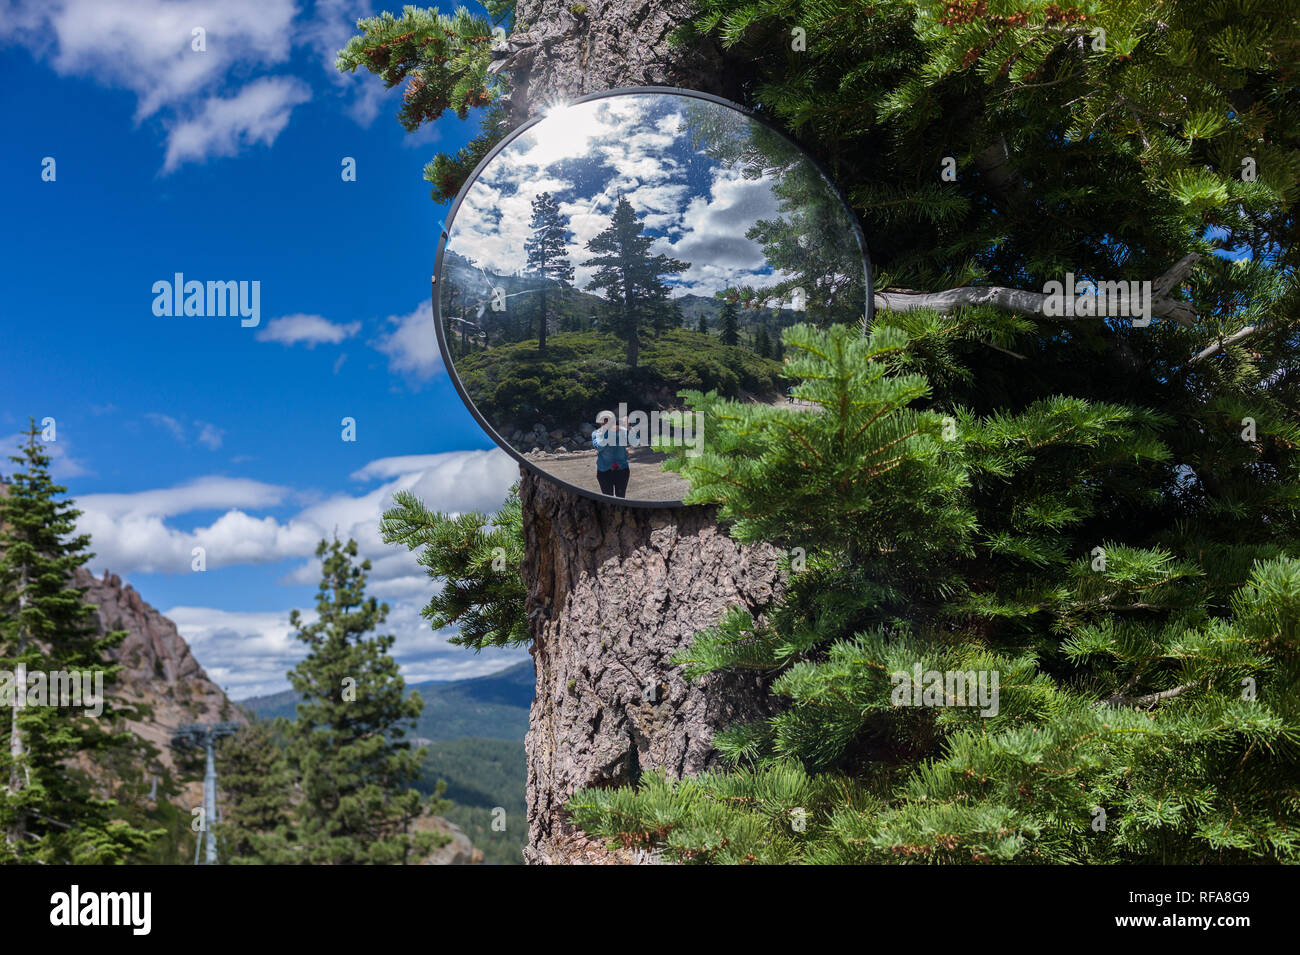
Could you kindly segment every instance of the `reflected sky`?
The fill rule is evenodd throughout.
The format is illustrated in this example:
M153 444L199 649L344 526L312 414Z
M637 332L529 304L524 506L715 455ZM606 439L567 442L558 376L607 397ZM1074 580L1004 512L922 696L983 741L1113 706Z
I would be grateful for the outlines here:
M607 226L620 196L626 198L642 221L644 231L657 238L651 250L691 263L687 272L667 278L674 297L690 293L711 298L715 292L739 286L766 288L790 277L770 269L760 244L744 235L757 220L776 218L779 212L771 177L745 178L741 163L720 163L692 145L684 96L633 93L557 108L499 152L467 192L449 230L448 249L489 272L507 276L524 272L532 199L540 193L551 192L572 233L568 251L578 289L585 289L595 269L580 264L591 256L585 244ZM712 109L739 116L727 106L691 99L692 110Z

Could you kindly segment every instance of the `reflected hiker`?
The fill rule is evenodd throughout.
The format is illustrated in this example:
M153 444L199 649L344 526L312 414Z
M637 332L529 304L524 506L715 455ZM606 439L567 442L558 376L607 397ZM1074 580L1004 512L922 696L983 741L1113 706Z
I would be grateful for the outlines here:
M627 448L629 443L627 417L620 419L615 427L616 415L610 411L601 411L597 416L597 427L592 433L592 445L598 452L596 457L597 479L602 493L622 498L626 496L630 474Z

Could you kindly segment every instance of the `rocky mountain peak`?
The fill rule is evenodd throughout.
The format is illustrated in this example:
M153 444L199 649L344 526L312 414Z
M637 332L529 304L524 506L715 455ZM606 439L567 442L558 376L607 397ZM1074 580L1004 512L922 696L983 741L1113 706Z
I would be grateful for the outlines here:
M174 623L145 601L130 584L124 584L119 576L106 571L102 577L96 577L83 567L74 571L73 584L85 590L85 601L95 606L99 631L126 630L127 636L109 656L124 667L110 694L128 704L148 706L150 712L143 720L127 722L129 730L160 748L162 762L170 768L174 765L169 743L173 729L182 723L227 721L246 722L244 715L234 707L219 686L208 677Z

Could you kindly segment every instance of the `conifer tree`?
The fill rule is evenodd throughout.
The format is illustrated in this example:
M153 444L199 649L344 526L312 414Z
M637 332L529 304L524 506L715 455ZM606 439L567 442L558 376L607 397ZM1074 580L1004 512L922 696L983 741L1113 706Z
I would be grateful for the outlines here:
M649 249L655 238L642 232L641 223L626 197L620 197L608 227L589 240L586 247L596 255L582 263L584 267L597 266L587 289L605 289L610 303L607 313L607 324L626 344L626 362L632 368L637 368L640 345L640 327L653 321L667 303L669 289L662 276L686 271L688 264L661 254L650 255Z
M725 345L735 346L739 345L738 309L733 302L728 301L723 304L719 321L721 342Z
M403 739L409 726L422 710L423 701L417 693L404 696L405 684L389 651L395 639L390 635L369 635L386 618L389 607L364 594L369 561L353 562L358 550L354 540L342 545L338 540L320 542L315 554L322 560L322 578L317 597L317 618L308 624L296 609L289 620L310 651L288 676L301 701L291 731L290 755L303 797L298 809L298 861L310 864L415 864L440 840L431 834L411 831L411 824L425 809L420 794L412 788L425 750L412 750Z
M281 864L294 861L291 798L293 779L285 752L278 743L271 723L260 721L241 728L239 732L220 741L218 757L221 767L222 822L218 826L222 860L231 864Z
M120 820L114 800L98 796L89 776L75 764L79 758L104 756L133 746L133 739L116 721L132 713L101 699L102 712L91 716L92 699L60 699L56 686L66 688L65 676L84 688L98 679L105 692L121 668L104 657L126 637L125 630L100 635L83 590L72 586L71 573L90 559L88 535L75 533L78 512L49 474L50 457L42 448L42 433L32 420L19 454L9 458L18 468L6 478L7 493L0 493L0 670L6 674L0 678L0 726L5 744L0 752L0 778L5 788L0 803L0 824L5 836L2 852L5 861L68 864L109 864L122 862L142 850L157 832L147 832ZM32 697L33 679L39 680L46 693Z
M681 308L680 301L675 298L668 298L656 312L653 324L654 331L658 334L671 329L681 328L685 322L685 316Z
M542 192L531 201L532 215L529 226L531 234L524 244L527 260L527 270L541 280L538 298L538 352L545 353L548 320L547 305L548 283L553 281L562 289L568 286L575 274L566 253L570 231L551 192Z
M772 350L771 339L767 331L766 327L760 326L755 336L754 350L759 357L770 358Z
M701 334L707 334L708 332L707 320L705 314L701 312L696 330Z

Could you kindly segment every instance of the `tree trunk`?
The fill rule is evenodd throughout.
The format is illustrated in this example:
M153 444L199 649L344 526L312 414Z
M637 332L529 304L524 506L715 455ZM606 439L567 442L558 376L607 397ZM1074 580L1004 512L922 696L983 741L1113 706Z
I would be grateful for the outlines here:
M21 712L27 689L26 681L20 686L15 678L11 703L9 744L11 761L8 791L9 798L16 798L25 787L26 775L23 763L26 752L20 725ZM29 584L27 568L24 564L20 577L18 589L18 614L19 622L17 630L16 657L21 660L26 652L28 644L23 617L28 604L27 592ZM20 853L24 851L23 843L26 836L26 814L18 811L6 832L6 842Z
M714 765L713 735L716 730L766 714L766 694L759 676L717 674L688 685L668 658L733 603L755 611L768 603L780 585L777 554L771 547L743 548L718 528L712 508L642 509L602 503L575 495L528 472L521 485L526 551L524 574L537 685L527 740L529 844L524 855L530 863L591 861L601 853L566 824L562 807L577 788L635 782L644 771L660 767L676 778Z
M546 347L547 319L546 302L545 271L543 266L542 276L543 278L543 284L539 297L540 313L538 321L538 350L539 354L545 353Z
M581 4L562 0L518 0L509 53L501 67L512 85L507 106L513 120L520 122L546 109L549 105L593 92L627 86L678 86L737 99L737 71L724 69L721 51L713 45L687 51L670 45L670 33L691 14L690 0L585 0Z
M639 509L601 503L577 496L525 471L520 491L526 546L524 573L537 684L527 740L529 844L524 853L528 863L618 861L568 826L562 807L578 788L634 782L644 771L660 767L675 777L714 765L713 734L720 729L764 714L767 696L758 676L718 674L688 685L668 658L732 604L757 609L769 601L780 584L777 555L770 547L743 548L720 531L711 508ZM505 71L512 83L511 115L519 121L558 101L621 86L678 86L733 97L735 70L725 70L717 48L683 51L669 47L669 35L690 11L680 0L589 0L582 6L556 0L519 0Z

